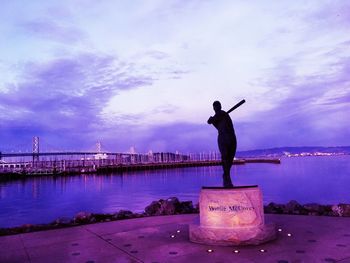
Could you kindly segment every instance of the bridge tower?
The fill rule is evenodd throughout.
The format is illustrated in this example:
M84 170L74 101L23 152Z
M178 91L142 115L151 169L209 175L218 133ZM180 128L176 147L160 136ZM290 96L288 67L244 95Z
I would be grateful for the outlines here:
M101 153L101 142L97 142L96 144L96 148L98 153Z
M33 151L33 164L35 161L39 161L39 138L40 137L37 136L33 137L33 145L32 143Z

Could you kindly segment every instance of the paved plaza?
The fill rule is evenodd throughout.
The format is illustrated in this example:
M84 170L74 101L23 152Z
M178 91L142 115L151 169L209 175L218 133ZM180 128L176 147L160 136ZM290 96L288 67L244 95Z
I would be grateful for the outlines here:
M278 237L275 241L258 246L238 247L220 247L196 244L189 241L188 232L188 224L193 222L199 215L187 215L163 216L124 220L86 225L54 230L0 237L0 262L52 262L82 262L86 263L131 262L168 263L172 262L209 263L240 262L266 262L285 263L314 262L333 262L350 263L350 218L318 216L272 215L265 215L267 222L274 222L279 230Z

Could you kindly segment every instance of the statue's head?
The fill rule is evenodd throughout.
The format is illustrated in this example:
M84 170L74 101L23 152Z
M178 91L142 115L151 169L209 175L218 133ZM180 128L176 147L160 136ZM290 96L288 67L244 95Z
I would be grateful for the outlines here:
M221 109L221 103L218 101L214 101L213 106L213 108L215 112L219 112Z

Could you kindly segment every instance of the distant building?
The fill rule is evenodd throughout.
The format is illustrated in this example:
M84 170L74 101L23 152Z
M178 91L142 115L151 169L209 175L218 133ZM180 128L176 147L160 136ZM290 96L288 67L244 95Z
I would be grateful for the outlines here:
M94 155L94 159L107 159L108 157L109 156L105 153L98 153Z
M136 151L135 146L131 146L129 150L129 153L132 154L136 154Z

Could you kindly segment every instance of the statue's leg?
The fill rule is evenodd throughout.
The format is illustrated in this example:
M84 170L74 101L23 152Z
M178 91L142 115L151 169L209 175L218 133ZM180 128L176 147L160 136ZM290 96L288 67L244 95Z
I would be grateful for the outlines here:
M227 174L223 176L227 179L223 179L226 180L226 185L228 185L224 187L233 187L233 185L231 179L230 171L233 164L233 162L235 155L237 147L237 142L235 136L228 146L227 153L226 157L227 157L225 167L226 172L223 174Z
M218 142L222 160L223 174L223 186L227 188L232 188L233 186L230 175L230 171L232 164L232 156L230 148L230 145L225 141L221 141L219 140Z
M232 188L233 186L230 174L230 170L232 165L232 161L225 159L227 160L222 160L223 170L224 170L223 177L223 186L227 188Z

